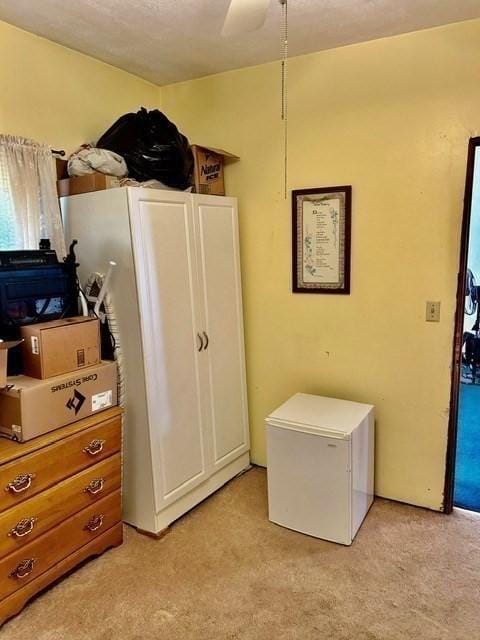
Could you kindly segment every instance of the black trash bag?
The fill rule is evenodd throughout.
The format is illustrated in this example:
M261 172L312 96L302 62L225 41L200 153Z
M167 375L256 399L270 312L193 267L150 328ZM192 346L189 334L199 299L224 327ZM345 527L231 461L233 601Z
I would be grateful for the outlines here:
M130 177L140 182L155 179L160 181L167 186L180 189L186 189L191 184L190 180L193 169L193 156L188 140L166 116L157 109L149 111L142 107L137 113L128 113L120 117L101 137L97 142L97 147L107 149L119 154L125 159Z

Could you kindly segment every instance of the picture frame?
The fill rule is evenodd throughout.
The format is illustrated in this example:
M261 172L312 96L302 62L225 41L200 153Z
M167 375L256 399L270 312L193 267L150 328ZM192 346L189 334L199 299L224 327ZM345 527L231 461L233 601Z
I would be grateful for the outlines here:
M350 294L351 217L352 186L342 186L313 188L292 190L292 289L294 293Z

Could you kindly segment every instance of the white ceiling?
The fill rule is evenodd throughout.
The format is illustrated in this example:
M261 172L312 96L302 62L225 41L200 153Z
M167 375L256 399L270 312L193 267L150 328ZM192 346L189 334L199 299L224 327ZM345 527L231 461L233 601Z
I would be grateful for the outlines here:
M0 19L64 45L85 53L161 85L278 59L281 53L281 8L278 0L270 0L270 10L266 23L259 31L239 37L224 39L219 36L230 0L0 0ZM296 55L474 18L480 17L480 0L289 0L289 54Z

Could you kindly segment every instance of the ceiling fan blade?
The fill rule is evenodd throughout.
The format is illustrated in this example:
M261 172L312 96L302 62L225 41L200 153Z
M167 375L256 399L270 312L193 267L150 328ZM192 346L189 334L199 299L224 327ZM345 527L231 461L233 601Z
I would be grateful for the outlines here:
M269 0L231 0L222 31L222 37L237 35L257 30L264 24L268 10Z

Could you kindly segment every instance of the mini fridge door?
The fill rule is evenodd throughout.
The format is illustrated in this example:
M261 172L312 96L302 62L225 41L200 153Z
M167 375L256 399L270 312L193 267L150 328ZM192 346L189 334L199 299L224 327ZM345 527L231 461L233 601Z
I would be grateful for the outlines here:
M315 537L347 545L351 544L351 439L342 439L303 432L297 428L293 430L287 426L272 425L267 422L269 520L275 523Z

